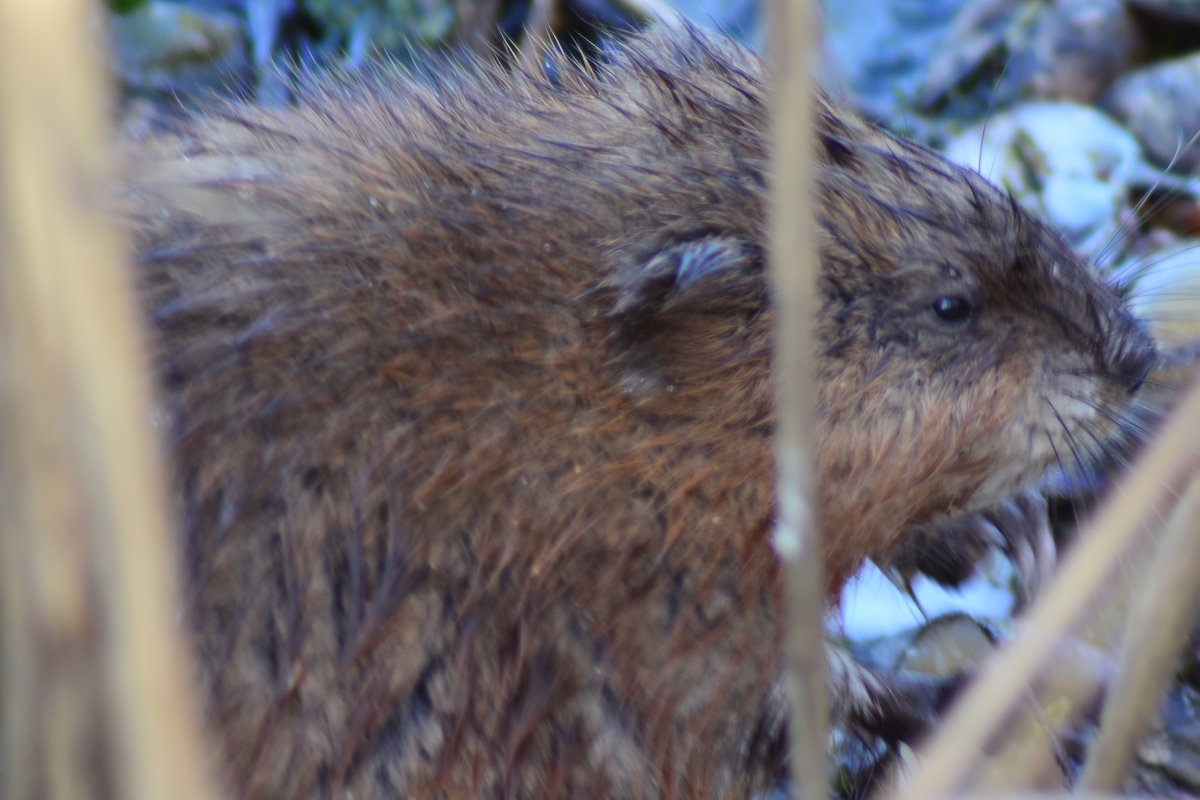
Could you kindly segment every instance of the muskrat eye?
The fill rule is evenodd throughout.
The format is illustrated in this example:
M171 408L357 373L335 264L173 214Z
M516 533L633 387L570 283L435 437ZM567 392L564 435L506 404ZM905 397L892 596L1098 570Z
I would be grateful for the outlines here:
M936 299L931 306L934 313L942 320L946 322L961 322L970 316L972 309L968 300L961 296L943 296Z

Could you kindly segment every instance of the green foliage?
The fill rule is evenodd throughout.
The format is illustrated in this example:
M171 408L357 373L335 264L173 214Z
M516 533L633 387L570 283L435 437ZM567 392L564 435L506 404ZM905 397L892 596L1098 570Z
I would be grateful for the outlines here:
M107 4L110 10L119 14L127 14L145 5L148 0L107 0Z

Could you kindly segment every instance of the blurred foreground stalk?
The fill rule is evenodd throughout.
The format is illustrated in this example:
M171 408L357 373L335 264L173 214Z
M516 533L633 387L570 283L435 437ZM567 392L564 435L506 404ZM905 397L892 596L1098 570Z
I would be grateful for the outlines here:
M829 795L826 773L827 719L824 654L823 613L825 607L822 548L817 523L813 436L817 415L815 368L818 264L816 255L811 60L815 42L812 4L806 0L776 0L770 5L772 37L769 50L775 88L771 103L770 248L775 334L777 514L775 545L781 559L784 585L784 670L789 706L789 765L793 797L815 800Z
M84 0L0 1L0 610L0 712L4 717L0 751L0 794L7 798L120 798L189 800L210 797L180 632L172 617L178 604L166 532L162 479L151 435L147 385L118 238L100 202L110 142L103 119L106 71L93 47L101 38Z

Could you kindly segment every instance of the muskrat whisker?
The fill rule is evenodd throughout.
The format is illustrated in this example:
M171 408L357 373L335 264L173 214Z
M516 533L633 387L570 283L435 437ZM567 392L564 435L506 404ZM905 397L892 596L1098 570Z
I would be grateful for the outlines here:
M1081 475L1087 472L1083 459L1080 454L1080 449L1071 428L1062 416L1051 400L1047 398L1046 401L1051 408L1054 415L1058 421L1063 435L1063 440L1071 454L1076 467Z
M1101 269L1105 268L1108 261L1116 256L1127 243L1132 240L1139 228L1138 217L1138 210L1150 195L1148 190L1139 202L1138 206L1126 213L1094 256L1094 263ZM1154 210L1166 206L1167 200L1160 200L1146 213L1153 214Z
M1142 380L1142 385L1169 392L1177 392L1181 391L1183 387L1179 386L1178 384L1147 377ZM1098 373L1105 377L1111 377L1127 381L1131 379L1126 376L1114 375L1109 375L1102 373Z
M1107 438L1112 439L1112 444L1121 444L1122 438L1134 442L1143 440L1149 433L1139 423L1125 413L1112 411L1094 399L1071 391L1065 391L1064 395L1083 404L1094 411L1097 415L1107 420L1113 424L1114 432L1111 437L1099 437L1094 432L1088 429L1094 438ZM1080 420L1080 427L1084 428L1088 426L1088 421Z
M1133 419L1140 420L1139 424L1146 430L1148 437L1159 424L1166 420L1170 413L1170 407L1146 398L1139 398L1130 407L1126 413ZM1169 384L1159 388L1180 391L1180 387Z
M1106 445L1095 433L1089 420L1081 420L1077 422L1074 434L1076 437L1075 442L1081 453L1081 459L1085 473L1090 474L1095 472L1100 462L1100 457Z
M1143 385L1165 390L1178 391L1181 387L1174 384L1155 379L1148 376L1142 377L1120 372L1095 368L1071 370L1060 370L1058 374L1066 376L1089 378L1101 378L1107 381L1113 381L1125 384L1139 382Z
M1191 253L1200 249L1200 244L1190 244L1185 247L1156 250L1132 260L1110 276L1110 281L1115 285L1124 289L1143 277L1155 271L1161 265L1176 259L1182 254ZM1180 294L1165 291L1155 290L1153 298L1179 298L1188 299L1195 296L1196 292L1188 292ZM1190 264L1181 262L1174 266L1172 270L1184 271L1190 268Z
M1054 440L1052 433L1047 429L1043 428L1043 434L1046 438L1049 445L1054 456L1055 461L1061 474L1065 476L1070 476L1071 474L1064 462L1061 454Z
M1106 380L1126 383L1138 380L1142 377L1122 372L1097 368L1086 368L1075 370L1063 370L1060 374L1081 377L1093 378L1098 377Z
M1057 464L1059 477L1065 482L1065 493L1069 496L1081 494L1086 491L1086 485L1084 479L1084 473L1069 469L1064 462L1059 450L1055 443L1052 435L1047 429L1045 433ZM1078 508L1073 504L1068 504L1067 511L1070 515L1073 524L1077 526L1081 520Z
M976 169L980 174L990 174L995 165L993 161L989 166L988 173L984 173L982 166L982 159L984 151L984 144L988 127L992 120L996 107L996 101L998 94L998 90L1004 79L1015 56L1013 52L1010 51L994 81L993 91L989 93L988 106L983 116L980 130ZM993 158L998 158L1001 152L997 151Z
M1156 193L1181 155L1193 146L1200 137L1200 129L1186 141L1179 146L1168 163L1161 171L1154 184L1144 191L1139 199L1113 232L1096 257L1096 262L1102 265L1105 259L1114 252L1121 242L1126 241L1136 232L1138 220L1142 218L1152 216L1167 205L1176 196L1183 196L1182 190L1171 186L1154 205L1146 208L1147 203Z
M1129 437L1134 441L1145 441L1151 432L1128 413L1112 411L1093 399L1071 393L1066 393L1069 397L1085 404L1094 410L1097 414L1111 422L1120 436Z
M1099 435L1090 421L1080 424L1080 430L1092 440L1094 446L1088 448L1090 467L1093 471L1099 472L1104 471L1105 460L1109 460L1122 467L1128 466L1129 456L1127 448L1121 448L1122 442L1111 437Z

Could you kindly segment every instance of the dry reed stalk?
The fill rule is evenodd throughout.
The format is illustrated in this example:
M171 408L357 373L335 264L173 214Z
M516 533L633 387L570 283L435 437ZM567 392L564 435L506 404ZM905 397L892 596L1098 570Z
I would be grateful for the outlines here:
M1073 793L1059 792L1014 792L978 793L972 793L960 795L957 800L1136 800L1134 796L1110 794L1094 792L1077 792Z
M1117 677L1109 688L1101 718L1101 729L1089 753L1077 786L1084 791L1112 791L1118 788L1132 761L1136 747L1156 715L1164 685L1168 682L1191 630L1200 592L1200 479L1194 476L1164 527L1153 561L1142 577L1140 593L1136 595L1125 626L1118 660Z
M102 60L96 51L95 7L83 0L0 3L0 436L0 584L3 594L2 663L4 735L0 757L5 798L60 798L111 797L184 800L210 797L180 632L173 618L177 604L163 498L162 474L151 435L148 385L117 235L101 209L102 182L108 173Z
M776 420L776 453L778 506L774 544L782 560L784 580L784 665L789 707L789 756L793 796L812 799L828 796L826 761L827 700L824 678L822 550L816 523L813 445L817 406L815 391L816 318L818 305L812 110L812 81L809 64L815 22L809 1L777 0L770 4L770 59L773 70L769 234L773 299L775 317Z
M1135 546L1145 542L1151 530L1160 525L1172 502L1200 473L1200 383L1191 388L1171 419L1124 482L1112 494L1093 523L1068 558L1054 583L1036 605L1015 641L986 667L983 674L951 713L927 749L924 762L897 795L905 800L938 800L959 789L980 763L984 747L1024 699L1026 690L1045 667L1050 656L1105 593L1108 584L1121 569ZM1179 628L1167 628L1165 636L1178 636ZM1145 578L1150 582L1160 579L1149 573Z

